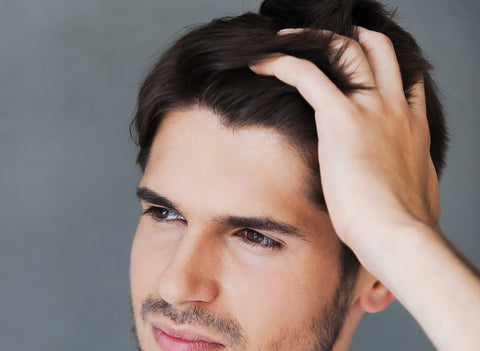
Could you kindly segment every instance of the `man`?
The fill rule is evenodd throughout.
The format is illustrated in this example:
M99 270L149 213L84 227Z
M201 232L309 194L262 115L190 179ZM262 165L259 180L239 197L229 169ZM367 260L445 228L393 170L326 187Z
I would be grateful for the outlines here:
M383 310L395 296L409 310L440 350L474 350L477 346L480 321L480 282L477 273L452 250L436 229L440 212L437 174L444 164L445 132L441 112L428 71L428 66L412 38L394 23L378 4L366 1L274 1L264 1L259 15L248 14L234 18L218 20L187 33L164 54L142 85L134 125L140 147L138 162L144 173L137 192L143 211L132 249L131 278L133 319L141 350L348 350L355 330L364 314Z

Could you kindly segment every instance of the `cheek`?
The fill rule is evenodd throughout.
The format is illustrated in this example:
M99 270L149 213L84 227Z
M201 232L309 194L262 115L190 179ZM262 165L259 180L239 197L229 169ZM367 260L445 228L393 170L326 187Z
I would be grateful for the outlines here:
M144 299L149 296L156 296L158 293L158 281L159 275L165 268L168 264L170 258L170 254L175 251L176 242L165 240L160 234L152 230L151 225L146 218L142 218L138 226L132 246L130 265L130 274L131 296L134 317L136 330L139 342L143 350L153 350L158 348L150 335L149 327L143 323L140 315L141 305Z
M167 240L173 236L153 229L147 218L142 218L138 226L132 246L130 265L130 279L132 298L134 302L142 303L140 300L152 295L158 295L157 286L159 275L166 267L177 247L178 241L174 240Z
M318 317L326 306L330 304L338 283L337 263L336 256L329 253L323 256L321 251L309 253L285 255L278 259L267 260L238 264L238 262L230 262L225 266L238 267L225 277L223 287L228 300L231 314L237 318L245 332L249 341L252 345L264 345L269 340L285 340L287 331L293 335L303 335L308 333L312 318Z

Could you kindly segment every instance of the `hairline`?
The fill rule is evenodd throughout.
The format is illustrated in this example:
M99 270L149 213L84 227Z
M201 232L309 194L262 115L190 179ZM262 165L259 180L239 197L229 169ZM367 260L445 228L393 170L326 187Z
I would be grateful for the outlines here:
M282 139L289 150L295 153L305 167L304 182L306 185L303 190L303 197L312 205L317 209L328 214L328 211L324 197L321 183L317 149L311 145L306 144L302 145L292 137L288 135L279 128L272 126L265 126L254 123L240 125L233 123L229 123L229 120L223 114L204 103L192 102L181 102L173 105L171 109L160 118L158 123L152 140L145 155L144 163L142 167L142 172L144 172L148 164L152 147L161 127L163 121L171 117L172 113L191 110L196 108L200 108L211 112L216 116L219 123L226 128L235 130L256 127L262 130L270 131L274 132Z

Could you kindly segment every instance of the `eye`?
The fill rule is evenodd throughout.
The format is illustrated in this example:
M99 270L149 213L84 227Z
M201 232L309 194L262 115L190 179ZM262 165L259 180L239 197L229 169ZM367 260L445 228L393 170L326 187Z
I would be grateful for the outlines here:
M161 207L152 206L142 212L144 215L148 215L152 217L155 221L160 222L165 221L180 220L184 220L184 218L180 215L174 211Z
M280 249L282 246L282 244L256 231L249 229L245 229L238 233L238 234L246 243L252 246L259 247L267 249Z

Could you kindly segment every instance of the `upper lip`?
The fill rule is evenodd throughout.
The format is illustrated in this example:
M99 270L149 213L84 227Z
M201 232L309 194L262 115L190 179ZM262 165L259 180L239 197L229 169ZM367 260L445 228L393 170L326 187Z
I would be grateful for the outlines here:
M158 329L171 336L188 341L193 342L197 342L202 341L210 343L224 345L224 343L213 337L209 336L205 333L201 331L196 330L189 328L175 327L171 326L164 322L158 321L152 321L151 324L153 328Z

